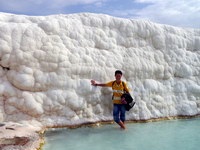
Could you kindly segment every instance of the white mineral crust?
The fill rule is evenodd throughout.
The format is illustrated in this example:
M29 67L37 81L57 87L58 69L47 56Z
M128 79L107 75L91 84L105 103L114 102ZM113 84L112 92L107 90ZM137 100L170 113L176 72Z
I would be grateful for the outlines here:
M20 122L32 120L39 122L44 126L68 125L112 119L112 92L110 88L93 87L90 83L91 78L101 83L114 80L114 71L118 69L122 70L124 74L123 79L127 83L136 102L136 106L127 113L127 119L138 120L183 115L187 115L191 116L200 114L200 29L195 29L181 28L153 23L148 21L140 20L122 19L100 14L91 14L87 13L66 15L38 16L28 16L0 13L0 122Z

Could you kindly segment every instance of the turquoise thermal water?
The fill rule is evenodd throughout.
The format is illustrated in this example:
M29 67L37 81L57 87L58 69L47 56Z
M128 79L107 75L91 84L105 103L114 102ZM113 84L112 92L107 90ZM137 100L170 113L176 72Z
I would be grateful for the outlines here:
M200 118L194 118L196 119L175 120L163 121L147 123L133 123L127 124L127 130L123 130L119 128L116 124L109 125L105 125L98 127L85 127L74 129L59 129L47 131L45 135L46 144L44 145L43 150L200 150Z

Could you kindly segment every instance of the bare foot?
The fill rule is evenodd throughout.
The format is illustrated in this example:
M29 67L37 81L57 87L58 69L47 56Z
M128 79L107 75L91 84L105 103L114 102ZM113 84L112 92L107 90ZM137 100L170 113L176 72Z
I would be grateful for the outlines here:
M126 129L126 128L123 122L121 121L118 123L122 129Z

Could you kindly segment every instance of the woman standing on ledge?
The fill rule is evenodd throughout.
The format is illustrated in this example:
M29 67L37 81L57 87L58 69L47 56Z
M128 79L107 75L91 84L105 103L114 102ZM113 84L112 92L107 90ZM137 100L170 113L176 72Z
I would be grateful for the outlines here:
M129 93L129 89L127 87L126 83L122 81L121 82L122 72L120 70L116 70L115 73L115 78L116 80L108 82L109 83L96 83L96 81L92 80L91 79L91 84L94 86L111 87L112 87L113 93L113 118L116 123L119 124L122 129L125 129L125 115L126 111L125 106L122 101L121 98L122 94L126 92L127 93Z

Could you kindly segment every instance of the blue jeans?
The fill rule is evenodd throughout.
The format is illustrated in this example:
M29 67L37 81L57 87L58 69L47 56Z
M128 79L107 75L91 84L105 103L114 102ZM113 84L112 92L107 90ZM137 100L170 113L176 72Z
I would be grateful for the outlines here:
M125 120L125 114L126 112L125 105L121 104L114 104L113 107L113 118L116 123L119 123L120 121L124 122Z

